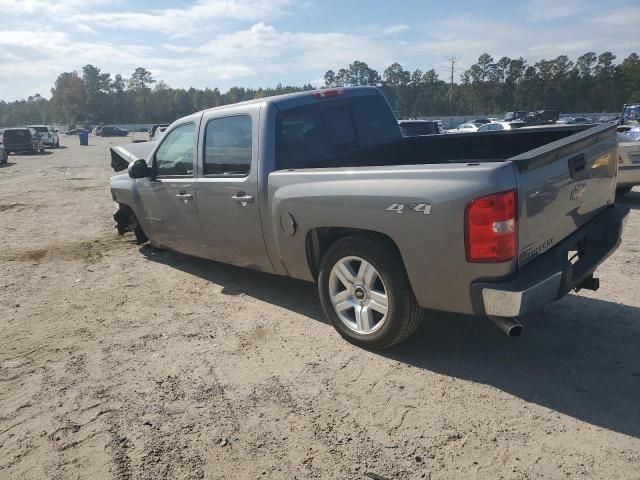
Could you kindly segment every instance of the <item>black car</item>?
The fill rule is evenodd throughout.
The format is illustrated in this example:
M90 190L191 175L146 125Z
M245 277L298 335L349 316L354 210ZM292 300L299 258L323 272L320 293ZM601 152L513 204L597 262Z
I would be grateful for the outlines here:
M115 126L102 126L99 135L104 137L117 136L128 136L129 132L128 131Z
M149 131L149 140L153 140L154 137L157 129L161 127L166 128L170 125L168 124L155 124L157 125L153 125Z
M7 128L3 130L2 135L0 139L0 143L2 143L7 154L18 152L23 152L44 153L44 144L42 138L35 129L26 127L15 127L13 128Z

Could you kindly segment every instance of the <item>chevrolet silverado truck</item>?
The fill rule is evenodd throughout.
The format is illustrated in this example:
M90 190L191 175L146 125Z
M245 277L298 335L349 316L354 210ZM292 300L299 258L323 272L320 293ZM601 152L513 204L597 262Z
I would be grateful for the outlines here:
M375 87L356 87L295 93L213 108L184 117L171 124L160 141L111 148L113 169L124 172L110 178L111 193L119 208L114 216L120 234L133 230L140 242L204 258L317 283L321 304L328 320L346 340L366 348L383 349L403 341L415 331L426 308L489 317L508 335L515 336L523 329L517 318L559 299L573 289L598 289L594 271L618 246L628 208L614 203L618 159L616 125L572 126L455 135L403 137L388 103Z

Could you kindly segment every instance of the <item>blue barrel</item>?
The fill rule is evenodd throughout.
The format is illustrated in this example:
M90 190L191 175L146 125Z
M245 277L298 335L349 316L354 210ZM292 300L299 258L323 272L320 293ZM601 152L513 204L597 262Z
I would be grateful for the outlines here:
M80 134L79 132L80 145L83 146L87 146L88 144L88 132L81 132Z

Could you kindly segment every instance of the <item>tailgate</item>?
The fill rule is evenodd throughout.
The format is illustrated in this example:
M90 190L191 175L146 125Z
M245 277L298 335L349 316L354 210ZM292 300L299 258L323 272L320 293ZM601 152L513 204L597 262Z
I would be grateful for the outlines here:
M561 241L601 212L603 208L614 202L617 167L617 141L615 125L601 125L580 132L509 159L516 165L519 203L519 219L518 224L519 252L518 261L520 266L527 264L541 253Z

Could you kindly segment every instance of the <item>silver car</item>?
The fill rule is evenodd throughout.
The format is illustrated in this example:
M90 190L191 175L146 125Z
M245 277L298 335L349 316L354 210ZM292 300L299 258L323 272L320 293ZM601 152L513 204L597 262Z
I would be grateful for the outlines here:
M44 145L48 147L55 148L59 148L60 144L58 133L53 127L45 125L31 125L29 127L34 129L40 136Z
M634 138L622 133L618 133L619 153L619 165L617 183L617 193L623 195L631 191L633 187L640 184L640 141L633 140Z

